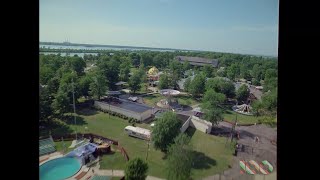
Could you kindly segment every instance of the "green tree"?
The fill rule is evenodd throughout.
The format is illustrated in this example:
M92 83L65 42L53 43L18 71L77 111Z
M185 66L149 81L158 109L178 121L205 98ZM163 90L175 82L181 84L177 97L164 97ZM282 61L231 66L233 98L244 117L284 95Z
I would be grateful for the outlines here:
M54 114L59 116L63 116L63 114L70 111L71 109L71 103L70 99L67 94L67 92L65 92L60 89L59 89L57 94L56 94L51 106L54 111Z
M267 111L272 112L276 112L277 108L277 88L273 89L272 91L268 92L264 95L263 94L262 101L263 106Z
M140 90L142 81L142 76L144 75L140 72L142 71L138 71L138 70L132 73L134 74L130 77L128 85L129 85L130 90L134 93L139 90Z
M98 65L98 70L102 72L104 75L107 81L108 86L110 90L114 90L116 87L115 83L117 83L119 78L119 65L120 67L119 61L118 61L114 58L110 60L108 59L110 58L102 56L98 62L97 67Z
M130 161L126 164L125 171L125 179L128 180L145 180L147 176L148 168L148 164L145 162L140 158L136 158L129 160Z
M40 121L48 122L50 119L51 114L52 116L52 108L51 106L53 98L52 97L49 93L49 91L47 87L40 87L39 100L39 121Z
M82 76L79 81L79 85L80 91L82 96L88 97L89 96L90 86L90 85L93 81L93 79L91 75L89 74L85 74L87 75Z
M169 75L167 73L163 73L165 74L160 75L159 84L159 89L168 89L171 84L170 83Z
M232 64L231 66L227 68L227 77L232 80L235 80L236 76L237 77L239 73L239 66L236 64Z
M214 77L213 76L213 67L210 65L205 65L204 67L203 65L203 69L202 67L205 77L210 78Z
M264 85L264 89L262 89L266 92L270 90L272 90L276 88L277 86L277 70L275 69L268 69L265 74Z
M213 89L210 89L205 92L204 97L202 101L201 108L204 113L204 119L214 124L218 124L219 122L223 120L222 113L223 111L219 104L225 101L226 97L224 94L215 92Z
M236 97L238 101L238 102L243 103L245 103L247 100L250 94L250 91L247 86L243 84L243 85L240 86L236 93Z
M260 81L256 80L258 79L253 78L252 80L252 84L256 86L260 86L261 85Z
M90 89L89 93L94 99L99 100L100 100L101 96L102 96L106 93L107 89L108 89L106 80L102 73L101 72L97 72L93 78L89 88Z
M230 81L228 81L219 77L215 77L215 78L207 80L206 84L205 85L205 89L207 90L212 89L217 92L225 94L227 97L232 98L235 96L235 88L234 84Z
M187 71L191 69L192 68L190 63L188 62L190 61L184 61L183 66L182 67L183 71Z
M197 97L204 93L205 85L205 77L201 74L197 74L194 79L193 79L189 88L189 93L192 94L193 97Z
M78 75L83 75L84 71L84 69L86 66L86 64L84 60L82 59L84 58L78 57L74 56L76 57L66 57L69 58L70 65L71 69L75 71L77 74Z
M262 78L262 73L261 66L259 64L255 64L252 69L251 74L252 72L252 77L255 78L259 83Z
M169 148L168 153L167 168L167 179L170 180L183 180L190 179L191 173L192 165L194 158L192 148L189 143L190 143L190 138L187 134L180 133L174 140L174 144L172 144Z
M55 71L49 66L40 66L39 71L40 84L45 85L47 85L48 81L54 77L55 75Z
M255 115L258 116L262 115L263 113L262 114L264 107L263 109L263 105L261 101L260 100L256 100L255 102L254 100L251 106L252 106L252 109Z
M176 114L172 112L166 112L161 118L157 120L157 123L153 130L152 134L152 138L154 145L155 148L160 150L164 152L167 152L169 145L173 143L175 138L180 132L181 123L177 118Z
M129 78L130 68L130 62L129 60L125 60L122 64L121 62L120 68L120 72L119 77L120 75L120 80L127 82Z
M184 91L189 92L190 90L191 83L191 79L189 76L189 79L188 77L184 83Z

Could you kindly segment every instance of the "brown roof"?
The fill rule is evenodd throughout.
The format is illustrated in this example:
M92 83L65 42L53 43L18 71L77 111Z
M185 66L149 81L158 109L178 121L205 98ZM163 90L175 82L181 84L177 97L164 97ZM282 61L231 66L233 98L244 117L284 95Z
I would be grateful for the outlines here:
M190 64L199 66L203 66L207 64L211 64L213 67L217 67L218 65L218 60L216 59L210 59L198 57L194 57L182 56L177 56L176 58L180 61L189 61L190 63Z

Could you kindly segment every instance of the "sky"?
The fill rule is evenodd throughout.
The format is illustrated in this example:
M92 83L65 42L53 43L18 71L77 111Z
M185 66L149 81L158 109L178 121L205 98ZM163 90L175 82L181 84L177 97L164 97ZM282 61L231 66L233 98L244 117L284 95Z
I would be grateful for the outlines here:
M278 17L279 15L278 0L40 0L40 8L39 27L40 29L39 40L47 42L62 42L66 40L73 43L98 44L112 45L135 46L197 50L273 56L278 56Z

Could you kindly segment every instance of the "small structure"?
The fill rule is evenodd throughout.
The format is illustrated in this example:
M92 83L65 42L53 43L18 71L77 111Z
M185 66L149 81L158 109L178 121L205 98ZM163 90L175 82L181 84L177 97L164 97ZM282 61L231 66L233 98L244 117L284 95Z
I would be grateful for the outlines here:
M177 114L177 119L181 121L182 123L182 128L181 126L180 130L182 133L186 131L186 129L190 126L202 132L207 133L211 133L212 127L212 123L199 118L200 117L193 116L189 116L182 114Z
M258 90L263 90L263 86L256 86L255 88Z
M158 72L160 71L155 67L154 66L148 70L147 74L149 81L150 82L154 81L158 81L162 72Z
M251 109L252 109L249 105L245 104L241 104L243 105L236 105L232 107L233 111L234 111L241 114L248 115L254 115L251 113Z
M192 110L193 111L193 115L200 118L203 116L203 112L202 112L200 107L197 107Z
M116 85L118 90L123 89L124 85L128 84L126 83L128 82L120 81L114 84Z
M157 104L157 106L163 108L170 109L174 111L178 110L182 110L182 106L179 104L177 99L172 97L180 94L180 91L175 90L171 89L162 89L161 91L160 89L160 94L166 97L165 99L161 99Z
M138 100L138 97L133 97L131 96L127 99L132 101L135 102Z
M113 96L117 97L122 94L121 93L120 91L119 91L108 91L105 93L109 96Z
M128 126L126 126L125 129L124 129L126 133L130 136L136 137L142 139L146 140L150 140L151 136L151 132L150 130L138 127Z
M147 75L155 75L159 73L159 71L154 65L153 67L149 69L147 73L149 74Z

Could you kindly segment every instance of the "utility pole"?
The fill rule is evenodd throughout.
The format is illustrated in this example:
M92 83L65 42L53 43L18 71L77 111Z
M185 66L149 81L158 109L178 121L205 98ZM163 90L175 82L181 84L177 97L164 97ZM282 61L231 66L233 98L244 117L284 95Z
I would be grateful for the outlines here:
M76 113L75 104L74 89L74 85L73 76L72 78L72 83L73 97L73 102L74 116L75 129L76 139L77 142L77 131L76 128L77 130L76 123Z

